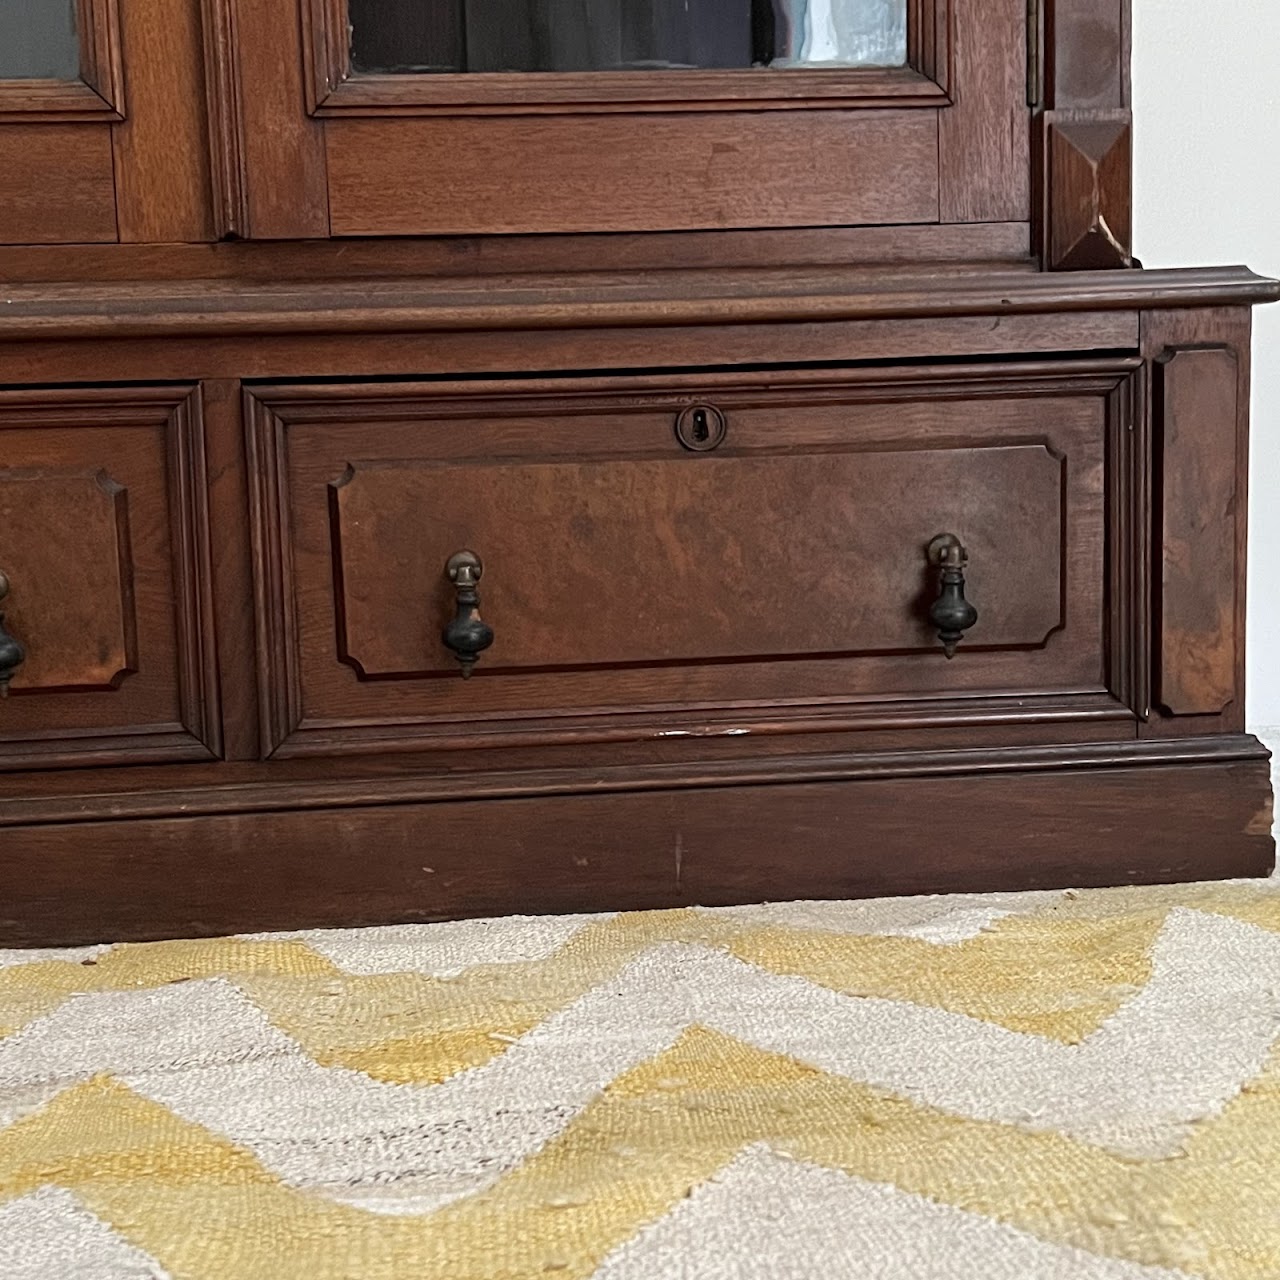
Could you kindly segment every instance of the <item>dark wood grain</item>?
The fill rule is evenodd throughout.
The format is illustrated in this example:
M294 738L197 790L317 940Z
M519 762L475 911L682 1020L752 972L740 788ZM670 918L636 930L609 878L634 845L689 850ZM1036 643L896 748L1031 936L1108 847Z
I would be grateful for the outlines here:
M1266 754L1252 743L1251 758L1213 763L875 779L426 804L8 828L0 852L0 943L43 945L441 918L507 912L555 912L963 890L1065 887L1267 874L1274 860ZM922 804L948 815L946 842L926 839L914 820Z

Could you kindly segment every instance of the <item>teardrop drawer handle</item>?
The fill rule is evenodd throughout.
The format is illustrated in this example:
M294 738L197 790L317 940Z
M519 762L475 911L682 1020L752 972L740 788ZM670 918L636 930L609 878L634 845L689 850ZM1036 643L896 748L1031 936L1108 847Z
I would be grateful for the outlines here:
M25 659L26 655L24 648L4 627L5 613L0 609L0 697L7 697L11 679ZM0 605L9 594L10 584L6 575L0 571Z
M978 610L966 599L964 570L968 562L966 549L955 534L945 533L937 536L929 543L927 551L929 562L940 568L939 583L939 595L930 608L929 617L937 632L947 659L954 658L959 641L978 620Z
M483 574L483 564L479 556L467 549L456 553L447 561L446 572L456 591L456 615L442 633L444 643L454 654L461 665L463 678L469 678L480 654L493 644L494 630L480 618L478 585Z

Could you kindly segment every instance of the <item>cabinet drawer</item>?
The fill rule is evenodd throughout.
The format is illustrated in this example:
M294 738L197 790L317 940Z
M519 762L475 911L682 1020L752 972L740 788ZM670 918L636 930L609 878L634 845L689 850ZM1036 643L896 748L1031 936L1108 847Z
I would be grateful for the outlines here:
M1108 514L1134 479L1127 452L1133 363L946 369L511 384L258 388L249 404L257 460L264 699L272 714L266 748L293 752L560 734L681 733L682 716L746 733L790 730L842 708L934 703L959 719L976 703L1008 698L1011 715L1030 698L1122 710L1111 638ZM979 616L949 660L930 616L941 578L927 548L937 535L953 534L967 553L964 590ZM480 557L479 613L494 635L469 678L441 635L460 606L445 565L462 550Z
M203 453L198 396L189 388L37 390L0 393L0 568L10 583L3 624L25 651L0 707L0 769L51 765L208 759L217 749L217 711L203 637L211 633L206 603L208 541L203 522Z

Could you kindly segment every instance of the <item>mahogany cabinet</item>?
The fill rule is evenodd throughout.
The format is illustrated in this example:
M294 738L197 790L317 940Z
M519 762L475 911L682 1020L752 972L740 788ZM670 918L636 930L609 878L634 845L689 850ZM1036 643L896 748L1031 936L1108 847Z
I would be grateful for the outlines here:
M1143 271L1129 249L1128 11L1122 0L591 0L451 0L430 6L351 0L22 0L0 29L0 931L0 945L433 919L466 914L1183 879L1263 873L1273 862L1267 751L1245 731L1243 690L1250 311L1280 289L1242 268Z

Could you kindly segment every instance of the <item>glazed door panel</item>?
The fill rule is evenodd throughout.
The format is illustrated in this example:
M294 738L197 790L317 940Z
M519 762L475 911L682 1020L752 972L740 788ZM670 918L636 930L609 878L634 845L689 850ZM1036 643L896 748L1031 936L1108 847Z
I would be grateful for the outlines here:
M237 147L220 167L241 164L243 231L261 237L627 232L1027 221L1030 215L1025 0L977 0L953 10L950 0L845 0L825 6L716 0L697 6L629 3L580 7L557 0L521 0L512 19L498 1L397 9L349 0L304 0L297 29L287 14L265 19L254 6L239 6L239 97L225 112Z

